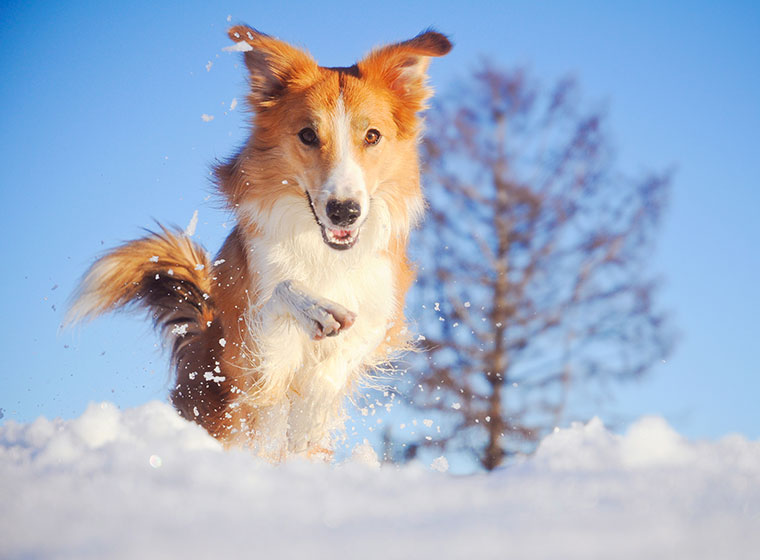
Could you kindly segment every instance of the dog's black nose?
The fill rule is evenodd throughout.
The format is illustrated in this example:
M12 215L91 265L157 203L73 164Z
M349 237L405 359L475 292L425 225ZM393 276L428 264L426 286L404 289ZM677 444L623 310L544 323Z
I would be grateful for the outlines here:
M359 217L361 213L361 207L356 201L349 199L342 201L335 199L330 199L326 205L326 212L329 219L335 226L344 227L352 225Z

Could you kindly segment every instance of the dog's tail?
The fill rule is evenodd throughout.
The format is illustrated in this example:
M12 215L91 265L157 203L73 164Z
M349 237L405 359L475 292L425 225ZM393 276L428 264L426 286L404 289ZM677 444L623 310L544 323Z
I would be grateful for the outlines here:
M106 312L124 307L142 308L150 313L157 329L161 331L165 341L171 341L172 358L175 363L180 360L183 348L197 339L215 320L215 309L211 296L212 274L209 256L205 250L180 232L172 232L162 227L162 233L152 233L140 239L121 245L96 261L85 275L75 296L66 318L65 325L93 318Z

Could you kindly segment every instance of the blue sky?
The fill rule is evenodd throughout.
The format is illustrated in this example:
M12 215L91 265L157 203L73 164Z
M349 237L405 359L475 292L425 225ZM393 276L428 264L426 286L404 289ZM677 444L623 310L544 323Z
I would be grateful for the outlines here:
M199 211L198 237L213 253L229 230L230 217L217 208L208 174L215 159L230 155L246 135L246 114L229 103L244 99L245 80L238 56L224 52L229 17L308 48L324 66L348 65L377 44L408 38L430 25L452 36L456 49L430 67L433 84L440 89L465 75L483 55L504 65L526 64L545 84L569 72L580 80L585 100L605 108L621 166L628 172L675 167L672 199L651 269L664 279L663 300L680 331L680 343L674 355L642 382L612 388L615 401L598 412L615 411L631 418L650 413L661 414L687 437L716 437L733 431L760 438L760 362L757 357L760 265L760 187L760 5L752 2L485 2L285 3L225 2L136 2L101 3L4 2L0 9L0 100L3 112L0 134L0 240L4 262L1 334L4 360L0 383L0 405L6 418L27 421L41 415L71 417L81 414L89 401L110 400L127 407L166 396L170 380L167 365L146 320L118 314L70 331L59 331L68 298L84 270L104 249L136 236L156 221L184 226Z

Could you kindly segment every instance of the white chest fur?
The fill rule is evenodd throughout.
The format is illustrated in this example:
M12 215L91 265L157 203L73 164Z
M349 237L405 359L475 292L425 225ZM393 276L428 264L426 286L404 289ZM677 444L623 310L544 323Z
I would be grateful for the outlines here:
M271 390L268 403L279 410L268 414L279 427L268 425L267 431L287 432L288 449L295 452L325 437L328 431L335 428L342 402L356 376L372 365L372 354L382 342L394 309L394 280L389 257L383 251L388 245L390 230L387 207L380 201L372 207L355 246L348 251L337 251L327 246L305 200L293 197L279 200L266 215L252 208L248 216L262 228L262 235L250 242L248 259L258 302L267 302L279 282L292 281L314 296L334 301L357 315L354 326L335 337L317 341L312 340L291 316L253 317L249 322L259 364L256 374L266 381Z

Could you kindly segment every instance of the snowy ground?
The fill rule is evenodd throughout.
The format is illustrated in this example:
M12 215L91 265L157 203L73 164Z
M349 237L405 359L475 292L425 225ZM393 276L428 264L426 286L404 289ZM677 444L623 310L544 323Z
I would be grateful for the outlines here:
M735 435L716 442L687 443L660 418L643 418L623 436L614 435L596 421L554 433L544 440L534 458L489 475L456 477L419 465L402 468L368 466L367 456L336 466L294 462L276 468L262 463L241 451L225 452L200 429L178 418L169 406L156 402L122 412L108 403L92 405L79 419L53 422L42 418L30 424L6 423L0 430L0 559L61 558L346 558L377 559L410 558L685 559L755 558L760 546L760 444Z

